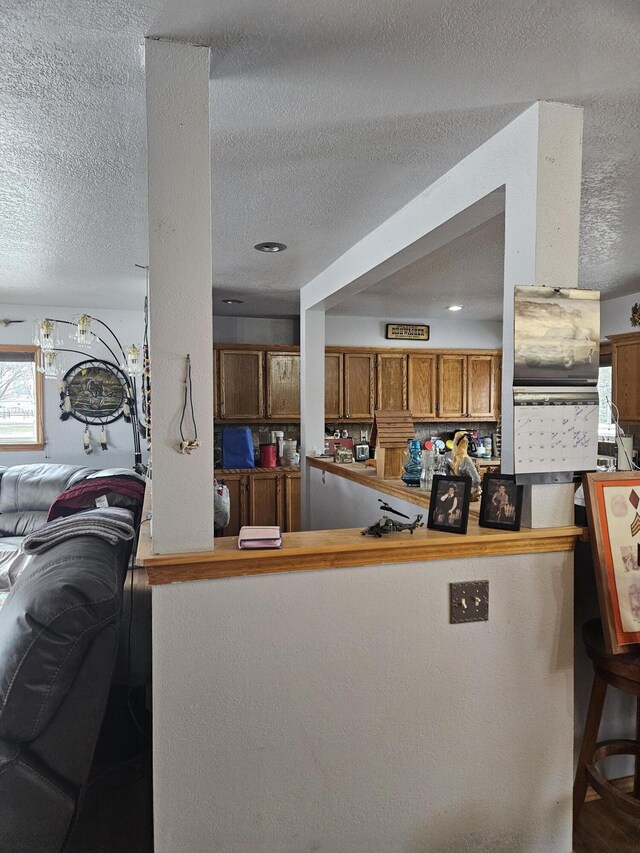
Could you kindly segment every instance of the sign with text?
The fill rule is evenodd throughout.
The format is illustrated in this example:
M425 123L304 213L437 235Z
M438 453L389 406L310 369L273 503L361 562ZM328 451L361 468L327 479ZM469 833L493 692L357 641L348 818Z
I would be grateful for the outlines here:
M427 325L402 324L386 324L386 339L409 340L429 341L429 333L430 327Z

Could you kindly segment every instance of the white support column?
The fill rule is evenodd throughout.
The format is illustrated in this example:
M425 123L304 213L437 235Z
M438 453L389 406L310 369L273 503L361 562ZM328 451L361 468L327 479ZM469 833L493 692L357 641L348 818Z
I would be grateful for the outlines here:
M147 39L145 48L147 91L148 196L150 285L150 336L153 394L152 408L153 540L155 553L201 551L213 548L213 419L211 201L209 102L210 49L181 43ZM179 426L184 399L186 354L191 355L194 409L201 446L190 455L179 453ZM189 411L185 417L191 434Z
M324 404L325 368L324 358L325 342L325 309L306 309L303 298L301 302L300 325L301 379L301 447L300 451L301 467L301 521L303 530L310 528L310 503L309 474L306 463L306 456L316 448L320 450L324 447Z
M503 337L504 352L513 357L513 286L520 284L534 284L540 286L578 288L579 226L581 184L583 109L565 104L541 102L538 106L538 129L536 143L535 193L521 191L517 194L528 202L525 209L520 203L521 229L517 240L505 234L505 289ZM573 523L573 483L526 486L522 520L523 526L534 528L560 526ZM503 405L503 431L513 431L513 411L511 391L509 387L509 405ZM510 192L508 190L506 215L507 229L517 216L509 205ZM523 170L519 179L530 182L532 176ZM515 269L526 276L519 281L512 275ZM507 250L511 253L508 276ZM504 381L510 383L512 368ZM512 255L517 248L517 261Z

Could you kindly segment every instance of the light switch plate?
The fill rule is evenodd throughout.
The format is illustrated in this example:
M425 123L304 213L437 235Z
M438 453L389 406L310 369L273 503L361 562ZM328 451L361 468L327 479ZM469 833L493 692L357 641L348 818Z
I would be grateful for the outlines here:
M489 595L489 581L478 581L456 582L450 584L450 624L456 624L480 621L488 621Z

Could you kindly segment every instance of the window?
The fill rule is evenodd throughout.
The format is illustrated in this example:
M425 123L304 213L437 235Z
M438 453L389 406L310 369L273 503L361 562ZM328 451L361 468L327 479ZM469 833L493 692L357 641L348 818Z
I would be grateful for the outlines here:
M23 346L1 345L0 350L0 450L43 450L42 407L43 394L42 383L42 374L37 369L39 348L35 346Z

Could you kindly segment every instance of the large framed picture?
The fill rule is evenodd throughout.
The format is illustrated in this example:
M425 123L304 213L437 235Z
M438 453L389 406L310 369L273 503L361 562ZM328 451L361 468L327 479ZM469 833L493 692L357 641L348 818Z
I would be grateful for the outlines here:
M427 528L449 532L465 534L467 530L471 488L471 477L434 475L431 493Z
M631 472L588 473L583 476L584 490L605 645L608 652L614 654L627 651L626 645L640 642L640 471Z
M520 529L524 486L517 486L514 475L486 474L483 479L479 526L516 531Z

